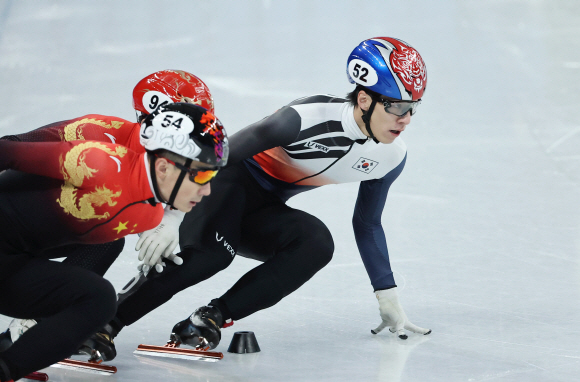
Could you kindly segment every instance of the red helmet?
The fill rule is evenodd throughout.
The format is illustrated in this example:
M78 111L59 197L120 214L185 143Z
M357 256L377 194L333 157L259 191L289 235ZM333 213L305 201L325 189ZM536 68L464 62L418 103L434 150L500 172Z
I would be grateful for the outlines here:
M139 113L149 114L159 106L164 103L186 102L199 105L214 114L214 103L210 92L206 84L194 75L184 71L176 70L162 70L149 75L138 82L133 91L133 107Z

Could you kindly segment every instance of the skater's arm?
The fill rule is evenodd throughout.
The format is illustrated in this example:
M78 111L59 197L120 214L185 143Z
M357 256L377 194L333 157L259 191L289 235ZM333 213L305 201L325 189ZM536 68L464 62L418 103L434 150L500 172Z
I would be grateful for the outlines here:
M53 123L25 133L3 136L0 140L6 140L24 142L55 142L79 140L93 140L120 144L128 147L131 130L135 124L123 119L94 114L90 114L77 118Z
M253 156L266 150L279 146L283 146L292 143L296 138L300 132L301 122L301 118L297 111L290 107L286 106L260 121L246 127L232 136L229 140L230 152L228 160L228 166Z
M11 169L52 178L69 180L74 186L79 187L86 179L89 183L102 180L104 176L114 176L122 170L121 162L127 160L126 154L130 152L132 156L136 154L123 146L93 141L57 142L20 142L0 140L0 171ZM125 171L131 171L131 164L127 163L124 167Z
M361 182L358 196L353 217L353 227L358 248L374 290L386 289L396 286L390 264L386 240L381 221L382 213L390 186L403 170L405 163L406 157L399 165L381 179L372 180Z
M67 126L75 120L66 120L64 121L56 122L24 133L12 135L7 135L0 138L0 140L5 140L21 142L58 142L63 141L63 126Z

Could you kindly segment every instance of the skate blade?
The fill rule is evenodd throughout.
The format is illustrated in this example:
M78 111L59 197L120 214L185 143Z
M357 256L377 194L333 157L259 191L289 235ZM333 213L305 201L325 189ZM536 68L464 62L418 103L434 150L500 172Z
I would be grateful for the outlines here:
M51 365L51 367L59 368L78 371L83 372L100 375L109 375L113 374L117 372L117 368L114 366L103 365L95 362L87 362L70 359L66 359L55 364Z
M48 381L49 379L48 375L45 373L38 372L34 372L32 373L27 375L23 377L25 379L41 381Z
M195 350L164 346L146 345L140 344L134 354L159 357L174 358L192 360L197 360L209 362L216 362L223 359L223 353L219 352L215 352Z

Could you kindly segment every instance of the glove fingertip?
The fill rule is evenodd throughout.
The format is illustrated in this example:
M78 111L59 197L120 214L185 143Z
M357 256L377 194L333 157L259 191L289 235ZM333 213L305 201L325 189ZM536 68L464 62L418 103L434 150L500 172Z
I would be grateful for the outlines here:
M183 263L183 259L180 257L176 256L173 260L173 262L177 265L182 265Z
M396 334L400 339L405 340L409 337L408 336L403 329L404 328L399 328L401 329L396 330Z

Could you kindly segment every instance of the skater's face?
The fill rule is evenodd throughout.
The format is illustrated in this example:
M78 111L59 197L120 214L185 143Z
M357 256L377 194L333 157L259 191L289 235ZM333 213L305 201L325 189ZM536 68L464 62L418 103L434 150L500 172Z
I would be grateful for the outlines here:
M405 129L407 125L411 122L411 110L402 116L398 116L387 112L384 107L382 102L377 102L371 116L370 125L373 133L378 141L382 143L389 144L393 142ZM362 115L362 110L368 110L372 102L372 98L362 90L358 97L358 104ZM370 136L370 135L366 130L366 128L361 118L360 120L354 116L365 135Z
M195 205L201 201L203 197L211 194L211 188L209 182L203 185L191 181L189 175L186 175L182 182L178 192L173 203L174 207L183 212L189 212ZM165 201L169 200L174 187L182 170L176 166L169 160L165 158L158 158L155 165L157 176L159 192ZM203 163L194 161L189 167L193 169L206 170L211 168Z

